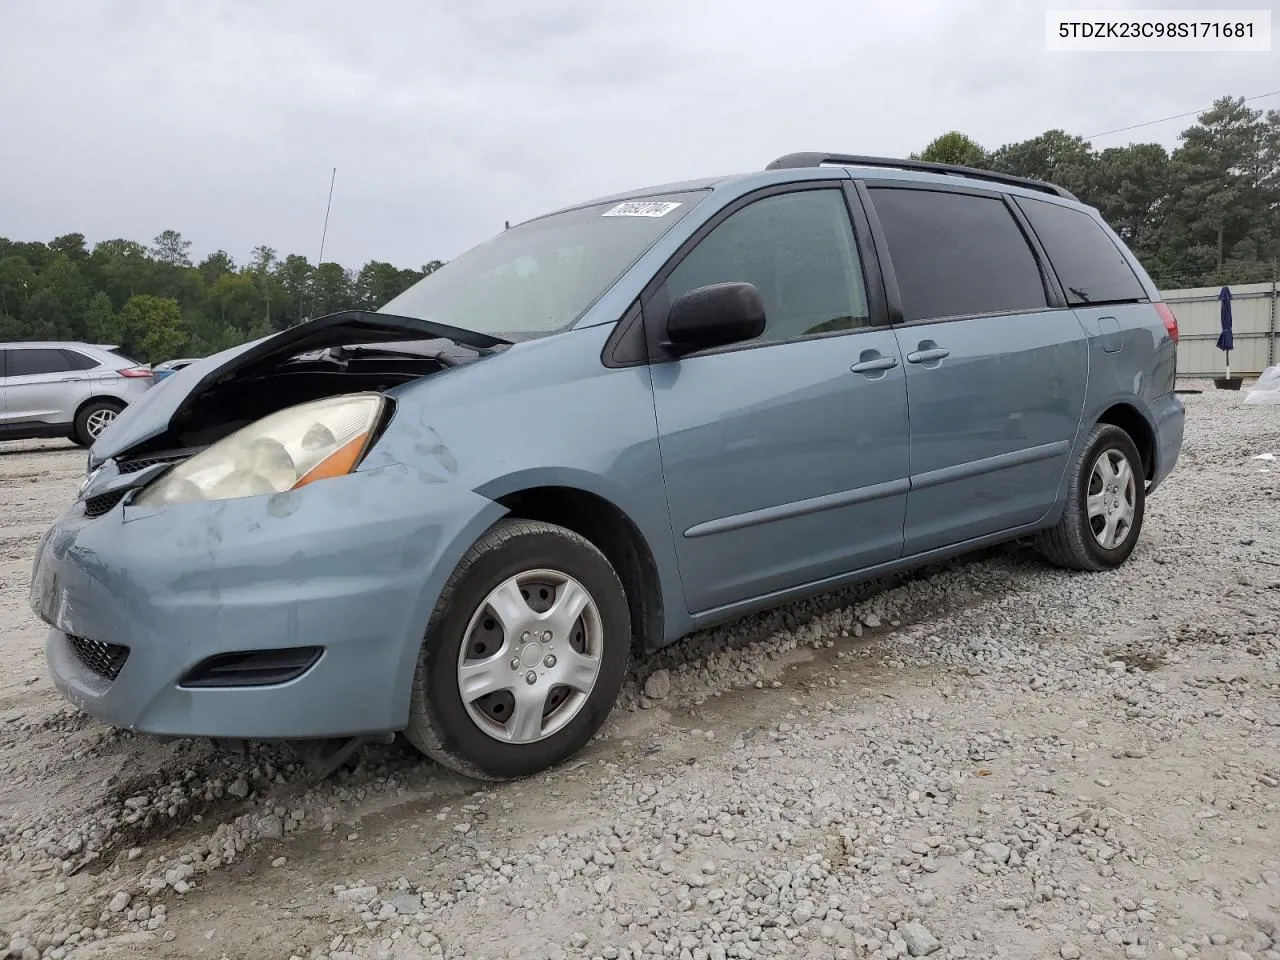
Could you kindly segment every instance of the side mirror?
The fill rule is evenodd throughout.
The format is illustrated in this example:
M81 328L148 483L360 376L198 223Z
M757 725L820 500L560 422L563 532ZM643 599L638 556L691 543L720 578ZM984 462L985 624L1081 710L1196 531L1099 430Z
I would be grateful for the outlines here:
M671 304L667 315L665 345L670 352L679 355L707 348L729 345L754 339L764 332L766 320L762 297L754 284L742 282L728 282L703 286L687 292Z

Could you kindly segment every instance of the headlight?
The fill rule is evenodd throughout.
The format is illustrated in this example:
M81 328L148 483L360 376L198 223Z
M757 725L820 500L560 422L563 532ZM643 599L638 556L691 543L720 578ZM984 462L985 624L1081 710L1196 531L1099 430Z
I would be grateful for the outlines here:
M147 487L133 501L138 505L152 506L197 501L220 500L289 491L321 479L346 475L356 468L367 448L385 401L379 393L361 393L330 398L287 408L257 421L228 436L178 466Z

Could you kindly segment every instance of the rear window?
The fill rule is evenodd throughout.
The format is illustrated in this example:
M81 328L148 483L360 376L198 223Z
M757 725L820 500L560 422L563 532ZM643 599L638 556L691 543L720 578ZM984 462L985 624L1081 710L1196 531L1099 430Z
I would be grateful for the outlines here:
M1048 303L1044 282L1032 250L1015 218L1001 199L940 191L881 187L870 190L875 210L885 234L892 264L898 280L906 322L1047 308Z
M1018 197L1016 201L1029 220L1046 253L1071 305L1078 305L1147 299L1147 293L1114 241L1093 217L1082 211L1048 202Z

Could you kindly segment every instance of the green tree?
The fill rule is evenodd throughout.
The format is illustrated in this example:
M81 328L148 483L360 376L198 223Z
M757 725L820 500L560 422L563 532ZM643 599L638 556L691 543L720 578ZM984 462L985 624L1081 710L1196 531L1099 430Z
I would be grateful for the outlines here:
M125 305L120 318L127 345L150 362L157 362L180 355L190 338L184 325L179 304L176 300L144 294L132 296Z
M54 251L65 255L74 262L82 262L88 259L89 254L85 244L85 236L80 233L70 233L58 237L49 243L49 248Z
M1169 154L1160 144L1134 144L1128 146L1103 150L1093 166L1088 185L1083 192L1127 244L1143 259L1154 256L1158 251L1157 236L1168 199Z
M191 263L189 254L191 242L184 239L176 230L165 230L154 239L152 251L156 259L161 263L175 267L190 267Z
M351 300L353 305L366 309L377 309L405 290L424 275L416 271L400 269L389 263L377 261L369 261L359 272L352 283Z
M85 334L85 312L90 296L90 291L79 270L66 254L59 253L40 276L38 288L23 309L22 319L31 325L35 339L78 339Z
M1089 143L1081 137L1058 130L1051 130L1027 141L1005 145L992 152L982 165L996 171L1051 182L1064 187L1077 195L1087 194L1096 158Z
M37 274L23 255L14 254L0 258L0 312L15 317L21 313L26 303L37 288Z
M130 297L137 293L154 292L157 272L155 263L146 247L140 243L124 239L113 239L100 242L94 246L90 259L93 271L100 279L101 288L107 293L118 310Z
M912 155L912 159L917 159L930 162L982 167L986 161L987 155L985 150L975 141L959 131L948 131L930 142L920 154Z
M307 306L306 302L309 296L314 271L306 257L294 254L286 257L275 269L275 277L283 290L288 302L283 325L289 325L301 321L306 315Z
M210 254L201 261L197 268L203 282L206 286L214 284L220 277L235 272L236 268L233 258L225 251L220 249Z
M1242 98L1221 98L1182 134L1182 143L1171 156L1166 185L1168 199L1159 240L1163 268L1173 273L1191 273L1220 268L1229 260L1254 261L1280 255L1280 165L1276 141L1280 136L1280 122L1274 112L1269 116L1247 107Z
M352 300L352 275L339 264L334 262L324 262L316 268L313 278L313 291L308 299L312 316L322 316L348 307Z
M109 297L105 292L99 291L90 299L85 311L86 338L91 342L103 344L121 344L124 338L124 330Z
M24 307L21 318L26 334L20 339L45 340L68 340L74 337L70 315L54 293L47 288L42 288L33 295Z

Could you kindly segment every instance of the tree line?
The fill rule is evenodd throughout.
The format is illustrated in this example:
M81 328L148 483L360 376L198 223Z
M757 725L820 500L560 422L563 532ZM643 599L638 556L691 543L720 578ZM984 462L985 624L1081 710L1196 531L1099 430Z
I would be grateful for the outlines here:
M331 261L315 265L296 253L281 258L269 247L259 246L239 265L222 249L193 264L188 240L168 229L147 246L125 239L104 240L88 248L83 234L67 234L47 243L0 240L0 340L69 339L116 344L140 360L156 362L178 356L202 356L341 308L377 308L440 265L436 260L415 271L372 260L355 272ZM1163 289L1275 279L1280 258L1280 112L1250 109L1243 98L1223 97L1182 133L1172 152L1153 142L1096 150L1086 139L1055 128L1027 141L987 149L957 130L939 136L913 158L966 165L1056 182L1102 212Z
M1222 97L1179 136L1179 144L1170 152L1158 143L1138 143L1097 150L1084 138L1055 128L1029 140L988 150L958 130L938 136L913 159L960 164L1053 182L1067 188L1083 202L1096 207L1141 260L1162 289L1275 280L1280 253L1280 112L1250 109L1243 98Z
M109 239L88 247L82 233L66 234L47 243L14 241L0 237L0 342L22 340L75 340L118 345L131 357L153 363L182 356L203 356L286 328L306 319L347 308L376 309L442 264L431 261L418 270L371 260L356 272L332 261L313 265L306 257L294 254L281 258L267 246L255 247L247 263L238 264L222 249L193 264L190 253L191 243L175 230L165 230L149 246L127 239Z

